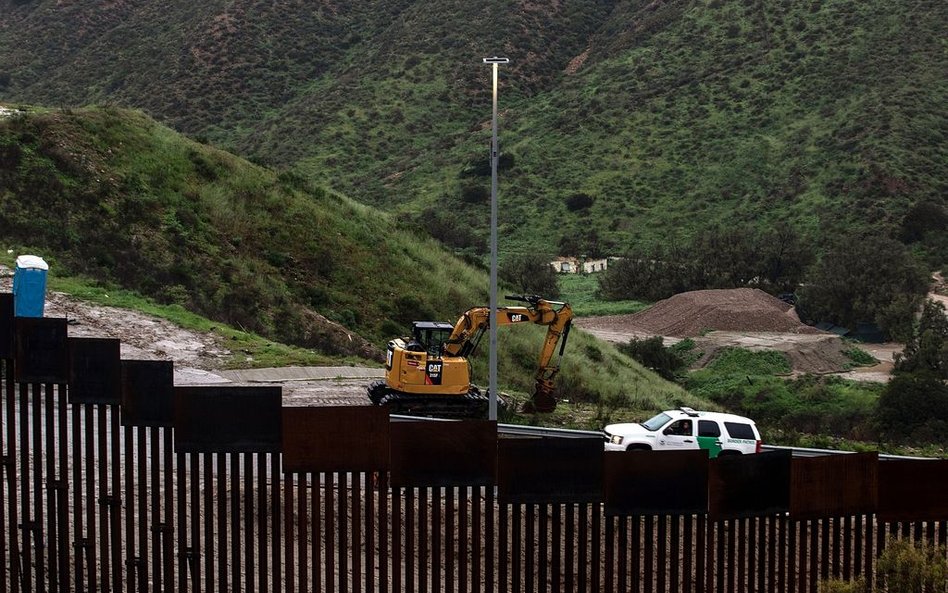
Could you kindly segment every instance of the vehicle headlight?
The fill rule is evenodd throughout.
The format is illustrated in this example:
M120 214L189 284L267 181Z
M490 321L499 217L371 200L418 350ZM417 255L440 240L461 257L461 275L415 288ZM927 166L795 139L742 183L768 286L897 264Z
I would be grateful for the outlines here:
M610 438L612 443L617 445L621 445L623 441L623 437L620 435L614 435Z

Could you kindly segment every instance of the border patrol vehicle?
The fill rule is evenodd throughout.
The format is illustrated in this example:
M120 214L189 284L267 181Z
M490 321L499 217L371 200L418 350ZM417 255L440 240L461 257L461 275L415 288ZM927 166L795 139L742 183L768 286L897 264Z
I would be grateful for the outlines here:
M760 453L762 448L762 441L755 423L748 418L731 414L698 411L685 407L675 410L664 411L641 423L626 423L607 425L604 430L605 450L615 451L703 449L708 451L711 458L727 455Z

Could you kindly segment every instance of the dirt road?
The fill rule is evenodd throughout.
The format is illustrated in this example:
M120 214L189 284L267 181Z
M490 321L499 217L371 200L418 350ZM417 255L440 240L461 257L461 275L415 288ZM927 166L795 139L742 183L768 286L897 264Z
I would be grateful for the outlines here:
M288 373L286 369L259 369L241 372L223 370L224 363L232 355L213 334L185 329L165 320L127 309L88 303L59 292L47 291L45 316L67 318L70 337L92 337L115 338L121 341L121 355L124 360L171 360L175 363L174 380L176 385L242 385L279 384L283 386L284 405L365 405L370 403L366 393L367 384L382 376L382 369L355 367L322 367ZM10 292L12 288L12 271L0 265L0 292Z

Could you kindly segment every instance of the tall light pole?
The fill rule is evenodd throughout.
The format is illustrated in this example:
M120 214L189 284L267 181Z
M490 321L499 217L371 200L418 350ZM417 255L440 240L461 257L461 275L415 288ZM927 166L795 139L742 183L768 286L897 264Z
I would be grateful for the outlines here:
M497 420L498 381L497 376L497 325L496 321L498 309L497 294L497 227L498 209L497 202L499 149L498 142L498 74L499 64L508 64L510 59L496 57L484 58L482 62L492 65L492 130L491 157L491 200L490 245L491 256L490 271L490 294L489 303L490 309L489 342L489 420Z

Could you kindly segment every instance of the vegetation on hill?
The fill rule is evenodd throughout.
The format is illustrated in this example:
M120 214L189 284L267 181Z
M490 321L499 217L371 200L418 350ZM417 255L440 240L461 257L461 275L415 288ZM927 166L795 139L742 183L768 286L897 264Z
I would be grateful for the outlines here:
M261 346L248 331L323 354L312 358L294 349L282 350L288 362L325 362L327 356L378 360L385 340L405 333L411 321L421 319L455 320L466 308L487 303L487 274L459 260L434 241L382 214L288 173L278 174L213 148L190 141L137 112L113 108L75 110L28 109L0 119L0 224L5 230L4 247L39 252L51 262L55 276L83 275L60 286L95 297L100 294L89 282L124 288L122 302L191 324L198 323L185 309L240 329L232 339L245 340L272 362L281 349ZM677 386L664 381L613 348L575 330L571 336L557 384L557 397L569 401L559 415L544 422L594 427L605 414L646 414L659 407L706 404ZM503 332L499 347L502 387L520 402L531 392L544 328L530 327ZM485 347L473 359L475 381L485 385L487 352Z
M575 0L517 4L376 0L331 5L209 2L172 7L145 2L59 4L50 0L1 0L0 99L65 104L115 102L142 108L180 130L262 162L289 166L360 201L376 204L418 224L454 248L483 254L490 80L480 57L503 53L513 61L501 70L501 144L504 155L501 189L501 256L539 251L594 255L680 241L710 226L792 227L816 248L842 229L859 228L897 237L933 257L945 250L946 143L947 59L940 41L948 16L941 1L846 0L761 2L749 0Z
M558 237L563 248L581 238L579 250L622 251L629 246L674 242L710 225L768 228L792 226L816 244L844 229L869 227L890 233L898 230L909 207L923 200L945 205L944 105L948 96L944 74L947 59L937 40L948 16L940 2L916 1L894 5L886 1L768 2L713 0L706 2L621 2L590 45L592 50L584 68L551 91L535 97L509 118L508 149L517 156L517 170L505 175L519 210L509 213L508 224L528 228L546 221L543 237ZM581 192L594 198L589 207L570 212L568 198ZM509 233L525 242L535 240L535 233Z

